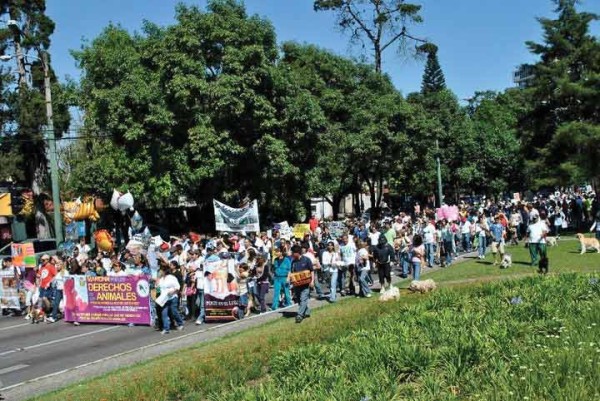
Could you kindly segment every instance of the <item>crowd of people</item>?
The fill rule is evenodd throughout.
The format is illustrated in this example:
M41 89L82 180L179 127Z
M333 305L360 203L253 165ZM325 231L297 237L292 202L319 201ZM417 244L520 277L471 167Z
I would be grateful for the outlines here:
M334 303L341 296L371 297L374 289L384 291L391 286L393 273L419 281L422 270L436 266L451 267L459 253L477 252L477 257L484 260L491 252L493 265L500 264L505 253L506 243L518 244L524 240L531 252L531 265L537 265L546 255L546 238L551 235L558 237L564 228L593 229L600 239L600 213L595 195L558 193L544 198L536 198L531 202L502 201L498 202L485 201L479 204L460 203L458 218L451 220L439 217L435 210L417 205L412 210L367 221L350 217L344 221L343 230L332 233L328 222L321 222L313 215L309 222L310 229L301 239L288 236L275 229L260 233L224 233L217 235L184 234L144 254L125 249L108 252L95 252L83 239L69 252L42 256L37 268L15 268L9 258L2 261L2 277L15 276L26 319L37 319L36 310L46 310L45 322L52 323L60 319L64 280L71 275L105 276L145 275L150 279L153 299L166 295L165 304L151 303L155 328L167 335L172 327L182 330L186 321L200 325L205 323L204 292L205 278L204 263L228 259L236 268L232 280L236 280L239 302L235 312L237 318L290 306L294 301L300 305L295 320L299 323L310 316L309 299L313 296ZM266 296L272 288L273 293L270 306Z

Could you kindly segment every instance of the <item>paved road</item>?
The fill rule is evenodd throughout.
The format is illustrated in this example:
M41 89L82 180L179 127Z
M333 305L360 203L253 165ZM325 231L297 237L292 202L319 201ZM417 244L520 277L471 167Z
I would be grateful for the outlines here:
M14 317L0 317L0 393L8 400L18 400L28 398L66 385L85 378L105 373L113 369L212 339L275 319L280 318L282 311L280 310L225 324L205 324L197 327L190 321L183 332L173 331L168 335L162 336L151 327L141 326L132 327L117 325L99 325L92 324L77 326L61 321L53 324L40 323L32 324L22 318ZM311 307L318 307L325 302L312 299ZM373 277L375 284L374 289L379 287L377 277ZM397 270L393 278L397 281L399 279Z

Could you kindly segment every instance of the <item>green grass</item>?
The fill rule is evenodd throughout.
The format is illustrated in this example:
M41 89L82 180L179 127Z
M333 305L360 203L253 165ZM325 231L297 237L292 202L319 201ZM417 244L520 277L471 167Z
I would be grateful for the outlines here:
M374 299L351 299L315 310L312 317L298 326L290 319L280 319L261 326L127 368L36 398L43 401L94 400L207 400L296 399L359 400L364 396L382 400L405 399L513 399L499 396L511 391L516 395L541 393L536 399L591 399L566 397L583 390L578 386L554 397L544 398L540 384L529 379L512 385L511 359L506 356L507 349L515 350L509 355L527 355L528 370L542 356L529 344L545 326L560 319L561 325L575 332L592 321L598 322L600 306L597 297L588 299L586 278L538 277L481 286L472 283L459 285L451 282L533 272L533 268L515 264L516 260L529 261L525 249L510 249L513 256L513 269L503 270L471 261L430 273L430 277L448 287L431 296L403 295L400 302L383 304ZM565 241L550 251L551 272L600 272L600 254L576 255L576 241ZM579 366L579 358L571 360L566 353L556 349L557 360L565 366L555 369L571 376L569 366ZM507 299L519 295L525 300L522 305L508 307ZM588 384L600 379L589 372L578 368ZM567 376L556 376L558 385L566 386ZM588 339L586 330L572 338ZM542 335L543 345L550 346L551 341ZM530 302L535 299L541 300L540 307ZM597 351L586 349L590 356ZM530 323L536 329L531 334Z
M517 276L537 273L537 267L530 267L529 250L521 246L506 246L506 253L511 254L513 263L511 268L501 269L493 265L493 256L488 252L485 260L473 259L457 264L445 269L429 272L425 269L423 274L424 278L430 278L440 283L453 281L487 279L506 276ZM600 254L589 252L580 256L579 243L570 237L558 242L558 247L548 247L548 256L550 263L549 273L562 273L573 272L588 273L600 271Z

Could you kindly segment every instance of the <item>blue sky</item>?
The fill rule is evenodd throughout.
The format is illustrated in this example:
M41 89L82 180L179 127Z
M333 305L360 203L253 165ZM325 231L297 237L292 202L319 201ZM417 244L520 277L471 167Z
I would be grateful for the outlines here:
M526 48L525 40L541 40L541 28L535 17L552 17L554 4L549 0L414 0L416 4L421 4L424 23L412 30L414 34L428 39L439 46L439 59L446 78L447 85L462 99L470 97L477 90L502 90L512 85L512 72L519 63L536 61ZM164 26L174 22L174 9L178 0L47 0L47 13L56 22L56 29L52 39L51 51L54 68L60 77L79 77L79 72L69 51L80 48L84 39L93 40L109 22L117 23L131 31L139 30L144 19ZM362 49L349 45L348 37L337 30L333 13L313 12L312 0L245 0L249 14L257 14L270 20L275 27L279 43L289 40L314 44L339 54L351 57L359 57ZM419 90L424 64L423 60L414 60L398 54L390 49L384 55L384 71L391 76L396 87L405 94ZM583 0L580 9L600 13L600 0ZM207 0L195 0L182 3L205 6ZM600 27L596 23L592 30L595 35L600 34Z

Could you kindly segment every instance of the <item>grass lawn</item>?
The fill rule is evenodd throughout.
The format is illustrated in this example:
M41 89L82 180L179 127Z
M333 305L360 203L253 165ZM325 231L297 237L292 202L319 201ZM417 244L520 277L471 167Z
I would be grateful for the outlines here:
M493 265L493 258L490 252L483 261L476 258L471 258L467 261L444 269L431 272L424 271L422 275L426 278L430 278L439 283L474 279L473 280L483 279L487 280L495 277L537 274L537 267L531 267L529 251L523 245L506 247L506 253L511 254L513 263L511 268L501 269ZM600 254L592 251L580 256L579 243L572 237L563 237L556 247L549 247L547 252L550 263L549 273L560 273L575 272L588 273L600 271Z
M400 302L383 304L374 299L350 299L314 310L312 317L298 326L290 319L282 319L220 339L127 368L36 398L43 401L94 400L236 400L319 399L336 400L357 399L358 389L343 377L353 377L368 390L370 399L454 399L462 397L480 399L474 389L478 386L485 390L480 392L499 400L513 399L509 392L523 396L540 391L540 396L528 399L591 399L566 397L594 395L577 386L569 387L570 380L579 382L582 373L588 385L600 379L596 356L581 366L580 375L571 377L580 365L580 355L571 359L566 351L554 351L559 365L555 370L561 373L554 385L570 389L558 397L542 396L542 378L520 380L521 375L514 379L518 386L512 385L514 375L520 373L505 353L510 349L520 349L512 353L527 356L529 370L534 362L545 363L547 356L536 351L532 342L538 334L567 323L573 332L599 320L600 302L598 298L588 299L587 278L538 277L496 284L457 286L454 281L532 273L536 269L520 264L530 261L525 248L509 248L513 258L513 268L505 270L472 260L426 275L449 287L431 295L403 295ZM564 241L549 251L550 272L600 272L600 254L579 255L576 241ZM304 387L296 394L278 392L282 389L297 391L293 379L305 375L312 381L317 366L325 387L316 384ZM506 307L511 296L522 296L525 301L515 309ZM352 356L365 354L367 371L361 370ZM402 357L402 366L386 366L386 355L392 360ZM430 337L428 333L438 332L445 326L450 327L442 337ZM539 308L528 301L537 297L548 304ZM597 337L598 330L572 337L587 341L590 333ZM409 344L413 340L418 340L413 348L398 348L395 344ZM378 338L383 338L381 348L369 348ZM466 339L444 346L442 339ZM502 393L494 388L494 382L501 379ZM538 325L533 332L527 328L530 321ZM587 351L590 356L600 354L594 347ZM383 382L376 379L382 375L391 379ZM514 309L522 312L512 321ZM504 337L492 337L493 333L505 333ZM405 353L415 359L412 363L404 357ZM549 340L542 340L544 346L551 347ZM571 304L567 302L574 297L580 300ZM489 309L480 309L479 305L488 305ZM480 361L494 361L494 366ZM418 349L430 349L424 354ZM486 299L491 293L497 296Z

